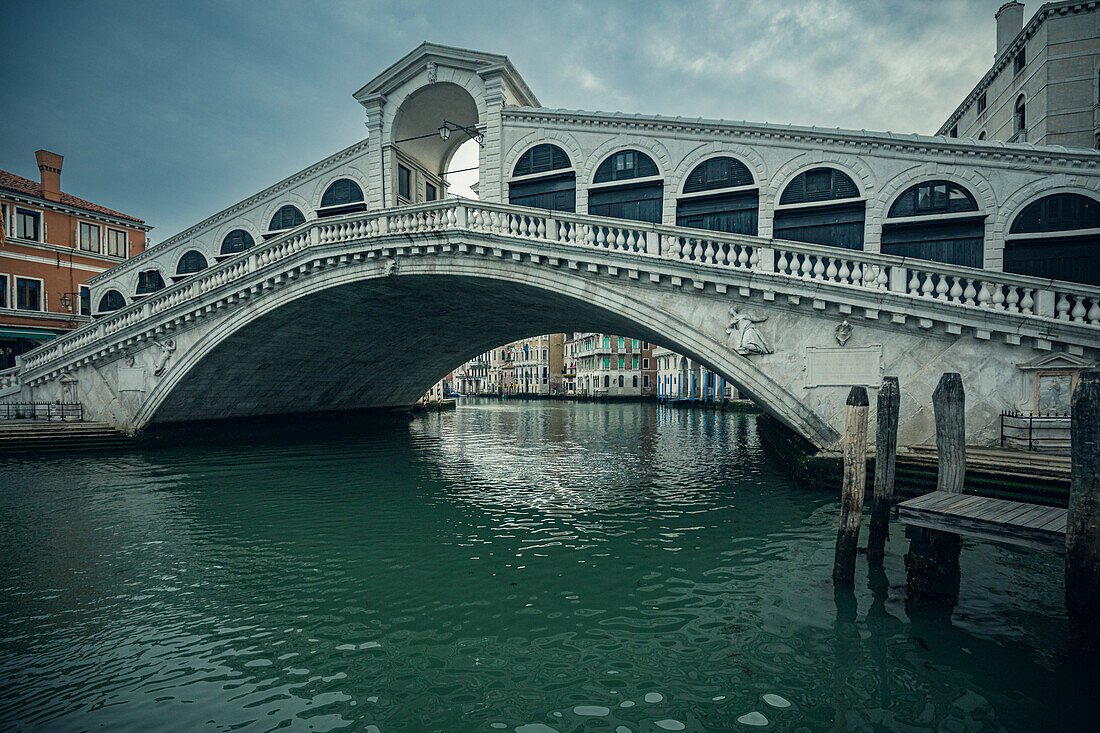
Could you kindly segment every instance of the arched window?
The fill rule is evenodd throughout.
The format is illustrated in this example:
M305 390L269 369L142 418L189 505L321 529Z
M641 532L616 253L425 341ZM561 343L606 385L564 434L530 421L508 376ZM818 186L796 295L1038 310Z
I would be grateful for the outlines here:
M121 292L112 289L104 293L99 302L98 308L98 312L103 313L114 311L124 307L126 303L125 298Z
M593 179L594 186L589 191L589 214L658 223L662 220L663 181L651 179L659 174L655 162L645 153L635 150L626 150L612 154L599 165ZM597 184L620 184L599 186ZM632 183L636 178L642 180Z
M1095 233L1100 227L1100 202L1090 197L1074 193L1062 193L1046 196L1026 206L1013 221L1006 242L1003 269L1008 272L1096 285L1100 285L1100 234Z
M571 165L568 156L562 148L552 144L545 143L534 146L521 155L513 170L513 177L538 176L509 184L509 200L510 204L546 209L571 212L575 211L576 186L575 173L569 169Z
M1016 101L1014 109L1014 133L1019 134L1023 133L1021 142L1026 141L1026 107L1024 95L1020 95Z
M794 178L783 191L774 214L773 238L859 250L863 248L865 210L864 202L857 200L860 192L853 180L843 172L830 167L820 167L803 172Z
M618 380L618 386L620 389L624 387L624 375L619 375Z
M634 374L633 379L633 387L636 388L638 387L638 376Z
M677 201L677 225L718 231L757 235L759 196L757 189L747 190L743 187L754 185L753 175L744 164L734 158L726 156L708 159L694 168L685 180L682 197Z
M978 136L978 140L981 141L986 139L986 134L984 130L980 132Z
M604 379L604 389L609 388L610 384L610 376L605 374Z
M253 237L246 231L242 229L234 229L226 235L221 244L220 254L225 255L229 255L239 253L250 249L255 243Z
M149 269L138 273L138 283L135 291L135 295L146 295L160 290L165 287L165 282L158 269Z
M202 253L196 250L189 250L182 255L178 263L176 271L176 275L189 275L203 270L207 268L208 264L206 259Z
M322 197L321 208L318 212L318 217L331 216L356 211L361 211L366 209L363 192L357 183L349 179L344 178L334 182L327 188Z
M270 222L268 227L269 231L275 232L293 228L305 223L305 218L302 212L293 205L288 204L283 206L275 213Z
M890 207L887 219L883 226L881 248L883 253L980 268L983 264L984 215L960 216L969 212L977 212L979 208L973 196L962 186L947 180L934 180L916 184L905 190ZM916 221L904 221L913 217L922 217ZM927 219L932 216L944 218Z

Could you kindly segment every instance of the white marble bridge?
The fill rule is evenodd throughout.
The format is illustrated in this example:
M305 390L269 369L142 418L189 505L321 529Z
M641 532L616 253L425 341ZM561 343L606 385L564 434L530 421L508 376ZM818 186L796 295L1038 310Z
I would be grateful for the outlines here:
M90 416L129 430L182 421L406 405L455 365L502 342L546 332L601 331L645 338L696 359L724 376L768 412L820 448L835 445L842 427L844 397L851 385L878 386L883 375L898 375L902 388L900 443L926 443L934 437L930 396L941 373L954 370L964 375L970 443L989 444L997 440L1000 412L1032 404L1034 387L1029 368L1094 363L1100 350L1100 291L1090 286L860 251L458 199L310 220L26 354L17 368L0 373L0 399L28 401L80 400Z

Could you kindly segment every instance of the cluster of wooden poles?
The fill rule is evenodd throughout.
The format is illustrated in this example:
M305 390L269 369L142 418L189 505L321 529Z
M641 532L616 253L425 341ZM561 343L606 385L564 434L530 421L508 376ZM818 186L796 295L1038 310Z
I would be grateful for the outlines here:
M1100 370L1084 371L1074 389L1071 406L1071 483L1068 507L1065 561L1065 600L1069 617L1071 641L1081 647L1100 650ZM837 537L833 576L836 585L852 585L865 498L869 400L866 388L853 386L846 401L846 427L843 442L843 476L840 523ZM961 539L957 533L912 527L906 531L911 543L906 558L908 602L927 607L953 607L959 595ZM873 496L867 551L868 563L881 563L885 553L890 509L893 503L900 393L897 377L886 377L878 391ZM937 491L962 493L966 476L965 395L959 373L944 373L933 394L938 462Z

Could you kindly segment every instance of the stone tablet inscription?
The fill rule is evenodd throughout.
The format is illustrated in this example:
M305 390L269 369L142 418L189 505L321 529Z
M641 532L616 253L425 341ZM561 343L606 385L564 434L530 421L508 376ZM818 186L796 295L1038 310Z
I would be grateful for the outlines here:
M815 347L806 347L806 388L825 386L858 386L877 387L881 384L882 345L839 348Z
M145 392L145 370L141 368L119 368L118 372L119 386L119 391L126 392Z

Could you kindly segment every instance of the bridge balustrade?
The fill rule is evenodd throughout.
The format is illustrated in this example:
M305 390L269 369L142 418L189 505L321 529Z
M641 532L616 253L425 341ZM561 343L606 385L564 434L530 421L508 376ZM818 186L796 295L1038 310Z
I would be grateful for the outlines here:
M897 293L917 299L1091 325L1100 327L1100 296L1089 286L908 258L732 234L558 212L466 200L450 200L394 209L362 212L310 222L229 259L136 304L132 304L22 357L23 369L33 369L200 296L249 277L251 273L310 248L396 234L432 233L457 230L484 233L516 240L528 240L722 268L755 271L779 277ZM296 274L284 273L275 276L279 283Z

